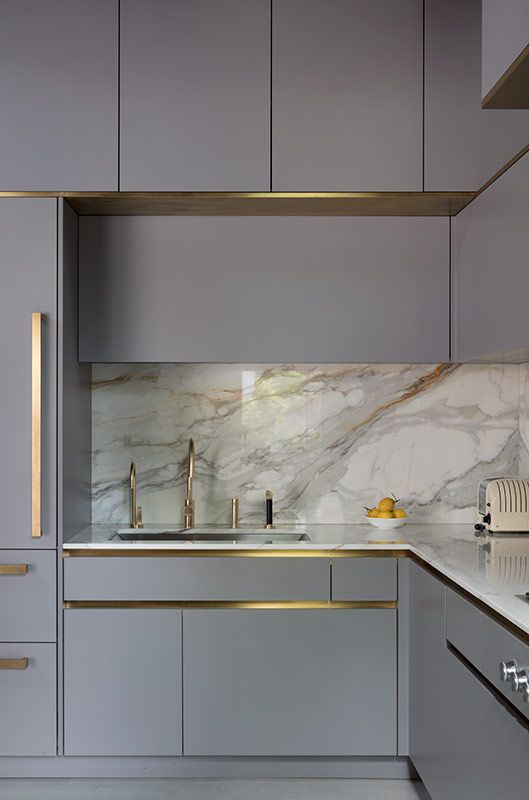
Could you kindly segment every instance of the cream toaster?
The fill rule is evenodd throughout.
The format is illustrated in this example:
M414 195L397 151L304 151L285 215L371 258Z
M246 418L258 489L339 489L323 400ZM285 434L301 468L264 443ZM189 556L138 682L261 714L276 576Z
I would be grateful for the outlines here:
M479 528L486 528L489 532L529 533L529 480L512 477L487 478L480 482L478 489L478 513L480 520Z

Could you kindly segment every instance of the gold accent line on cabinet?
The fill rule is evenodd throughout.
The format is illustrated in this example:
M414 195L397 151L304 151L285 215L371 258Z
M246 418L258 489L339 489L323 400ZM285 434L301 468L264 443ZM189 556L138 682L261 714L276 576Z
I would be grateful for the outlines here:
M0 564L0 575L24 575L28 573L28 564L21 564Z
M30 660L26 657L16 659L0 659L0 670L22 670L27 669Z
M314 550L304 549L296 550L265 550L253 549L237 550L169 549L159 549L123 548L119 547L114 548L88 549L64 549L62 558L99 558L103 557L114 558L118 557L199 558L343 558L402 558L407 556L407 549L398 549L370 550L366 549L352 550Z
M32 538L38 538L42 536L41 509L41 488L42 406L42 314L36 311L32 316L32 411L31 434L31 473L32 477L31 500L31 532Z
M395 609L397 605L396 601L161 601L131 600L77 600L75 601L65 601L63 606L65 610L82 609L132 609L136 608L149 609L248 609L271 610L303 610L318 609L322 610L341 609Z

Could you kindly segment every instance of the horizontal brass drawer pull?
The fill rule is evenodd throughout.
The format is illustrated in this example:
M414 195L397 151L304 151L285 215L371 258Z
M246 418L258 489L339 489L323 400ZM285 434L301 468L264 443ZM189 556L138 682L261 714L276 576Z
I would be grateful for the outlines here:
M0 575L24 575L28 573L28 564L0 564Z
M24 657L17 659L0 659L0 670L23 670L27 669L29 661L28 657Z
M396 601L193 601L105 600L80 600L76 601L64 601L64 608L68 610L75 609L132 609L136 608L151 609L262 609L267 610L282 609L286 610L333 609L395 609L397 605Z
M165 558L169 557L184 558L218 558L222 557L235 558L325 558L333 559L342 558L408 558L408 550L403 548L378 550L360 549L356 550L310 549L290 550L273 549L250 549L230 550L216 549L212 550L192 549L187 550L181 549L174 550L166 549L132 549L119 547L114 548L90 549L67 549L63 551L63 558L99 558L150 557Z

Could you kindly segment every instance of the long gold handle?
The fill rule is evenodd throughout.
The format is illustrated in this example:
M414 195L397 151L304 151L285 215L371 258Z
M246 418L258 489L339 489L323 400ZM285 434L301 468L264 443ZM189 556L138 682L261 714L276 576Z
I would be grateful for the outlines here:
M0 575L23 575L27 574L28 570L28 564L19 563L21 564L0 564Z
M0 659L0 669L7 670L22 670L27 669L29 661L27 657L16 659Z
M42 413L42 314L36 311L32 316L32 429L31 433L32 447L32 462L31 466L32 472L32 523L31 534L34 539L42 536L41 517L41 503L42 491L41 487Z

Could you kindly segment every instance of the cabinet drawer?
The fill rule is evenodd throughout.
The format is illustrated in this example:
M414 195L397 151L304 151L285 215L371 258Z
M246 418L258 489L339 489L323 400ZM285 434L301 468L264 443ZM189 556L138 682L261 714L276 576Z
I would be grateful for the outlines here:
M446 637L476 668L481 669L482 653L482 621L485 615L478 609L451 589L447 589L446 628Z
M500 662L515 660L519 669L525 668L529 670L529 646L524 643L501 626L485 615L483 615L483 648L482 671L491 683L525 716L529 719L529 703L525 702L522 693L518 693L513 690L510 682L501 682L500 677Z
M66 600L154 600L187 601L303 600L330 600L330 573L329 560L324 558L228 557L112 557L64 558L64 591Z
M0 752L2 756L50 756L56 754L56 647L52 644L0 644L0 700L1 714L0 737Z
M393 558L340 558L332 561L332 599L347 601L392 601L397 599L397 560Z
M3 550L0 554L0 641L20 642L24 641L39 642L54 642L56 638L56 556L55 551L37 551Z

